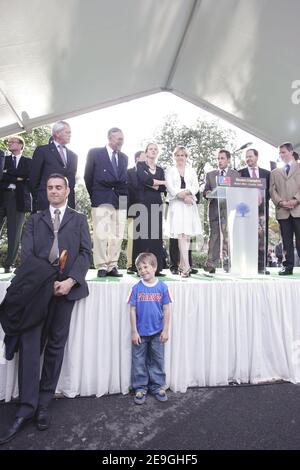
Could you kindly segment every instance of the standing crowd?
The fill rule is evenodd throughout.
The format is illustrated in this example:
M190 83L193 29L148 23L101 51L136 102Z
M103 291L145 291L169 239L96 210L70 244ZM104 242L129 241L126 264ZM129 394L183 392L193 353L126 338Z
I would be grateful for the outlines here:
M140 280L132 289L129 298L132 339L132 386L135 392L134 400L137 405L144 403L148 391L160 402L166 401L164 362L164 344L168 339L171 295L166 285L157 278L164 275L163 218L162 194L167 195L168 209L165 228L170 240L171 270L186 279L193 273L191 258L191 240L201 234L201 224L197 206L200 188L196 172L189 163L186 147L178 145L173 152L174 163L165 170L157 164L159 149L155 143L149 143L144 151L136 152L134 168L128 169L128 158L122 151L124 136L119 128L109 129L107 146L91 149L88 153L84 176L91 203L93 230L93 251L86 217L75 210L75 188L78 157L65 146L70 142L71 130L68 122L60 121L53 125L51 138L48 144L37 147L31 160L23 155L24 141L21 136L10 136L7 141L9 155L0 155L0 215L1 229L7 221L7 253L3 264L5 273L10 273L16 260L26 212L32 212L23 232L21 248L21 261L0 308L0 322L5 333L6 358L11 359L15 351L19 351L19 405L13 424L0 439L0 445L13 439L26 423L35 418L39 431L48 429L51 418L49 408L60 374L74 302L89 295L85 278L91 263L91 252L98 278L123 276L118 269L118 261L126 224L128 229L128 274L138 273ZM283 242L281 275L292 275L294 266L294 235L296 250L300 257L300 168L292 144L284 143L278 148L284 166L270 172L259 167L257 149L249 149L246 153L247 166L239 171L230 168L231 153L223 148L218 152L216 169L207 173L203 196L209 200L209 217L210 233L207 262L203 269L211 274L215 272L222 258L224 271L230 271L230 257L228 245L226 206L211 197L219 178L233 177L264 178L266 182L266 197L262 199L265 231L263 237L264 250L258 252L258 272L266 274L268 235L269 198L274 202ZM40 354L44 352L40 377Z

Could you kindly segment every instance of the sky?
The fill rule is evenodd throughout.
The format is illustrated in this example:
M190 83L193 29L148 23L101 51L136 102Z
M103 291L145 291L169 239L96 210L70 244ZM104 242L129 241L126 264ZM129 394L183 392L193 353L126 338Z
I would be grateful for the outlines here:
M79 177L83 176L87 152L91 147L101 147L107 145L107 130L112 127L118 127L122 129L125 138L122 150L129 158L129 167L134 165L134 152L143 149L145 142L151 141L155 130L163 124L167 115L176 113L183 125L191 125L199 117L206 120L215 120L215 116L184 100L170 93L161 93L134 100L73 118L68 120L72 130L72 136L69 148L79 155L78 173ZM219 119L223 127L230 129L234 129L237 135L237 148L248 142L252 142L251 146L259 150L259 166L270 170L269 160L277 161L278 150L274 147L248 133L243 131L223 120Z

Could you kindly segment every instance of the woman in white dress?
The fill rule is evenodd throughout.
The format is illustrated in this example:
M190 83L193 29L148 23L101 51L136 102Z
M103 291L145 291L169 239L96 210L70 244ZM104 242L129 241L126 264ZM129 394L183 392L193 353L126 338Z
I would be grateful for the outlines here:
M180 255L180 263L179 267L182 277L189 277L191 269L189 262L188 253L191 237L201 234L201 225L196 203L196 195L199 190L199 184L196 172L187 162L188 154L184 146L177 146L174 152L175 165L167 168L165 175L166 185L168 193L169 203L169 208L167 217L167 221L169 236L178 239L178 243Z

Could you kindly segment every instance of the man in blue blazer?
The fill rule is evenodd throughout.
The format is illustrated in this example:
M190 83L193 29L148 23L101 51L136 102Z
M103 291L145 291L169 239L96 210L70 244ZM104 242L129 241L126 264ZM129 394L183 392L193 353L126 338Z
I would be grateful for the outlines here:
M0 437L0 444L6 443L13 439L16 435L35 414L38 430L46 430L50 425L50 416L48 407L54 395L61 369L66 341L68 337L72 311L74 302L88 295L88 288L85 279L86 274L90 266L91 242L86 217L67 206L67 201L70 190L66 179L63 175L53 174L47 180L47 194L50 205L46 210L33 215L29 219L26 225L22 239L21 260L21 267L33 256L50 263L55 266L59 257L63 250L67 250L68 256L63 272L63 280L56 280L53 285L53 296L48 307L48 313L44 321L38 325L21 332L19 339L19 405L14 422L5 434ZM41 339L47 327L47 341L45 349L41 377L40 372Z
M7 242L8 246L6 258L3 264L5 273L11 272L12 266L15 262L18 252L20 240L26 212L30 212L32 208L31 201L31 197L28 184L28 180L32 161L30 158L23 156L23 151L25 143L21 136L16 135L8 138L7 143L8 148L11 154L6 156L1 157L1 163L2 175L0 181L0 230L2 231L3 225L6 219L7 227Z
M44 210L48 208L47 189L46 191L47 181L50 174L57 173L61 174L67 178L69 183L70 192L68 200L68 206L75 209L75 191L74 193L78 156L65 146L70 142L71 134L71 130L69 124L64 121L58 121L53 125L52 132L52 137L47 145L38 146L35 150L33 155L29 183L33 199L33 211Z
M108 131L108 144L102 148L93 148L88 153L84 175L85 183L91 199L93 227L93 249L94 265L98 272L98 277L112 276L117 277L123 276L118 271L117 266L123 238L126 221L127 211L127 175L128 157L121 150L124 140L123 132L118 128L113 128Z

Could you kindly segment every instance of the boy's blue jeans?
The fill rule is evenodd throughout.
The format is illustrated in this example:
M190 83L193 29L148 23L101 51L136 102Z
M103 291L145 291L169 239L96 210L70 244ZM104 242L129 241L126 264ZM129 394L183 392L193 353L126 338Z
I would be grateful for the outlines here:
M139 390L147 392L147 390L154 395L156 393L165 385L166 377L164 369L164 344L160 340L161 332L151 336L141 336L141 344L137 345L132 344L132 369L131 373L132 379L132 388L135 390Z

